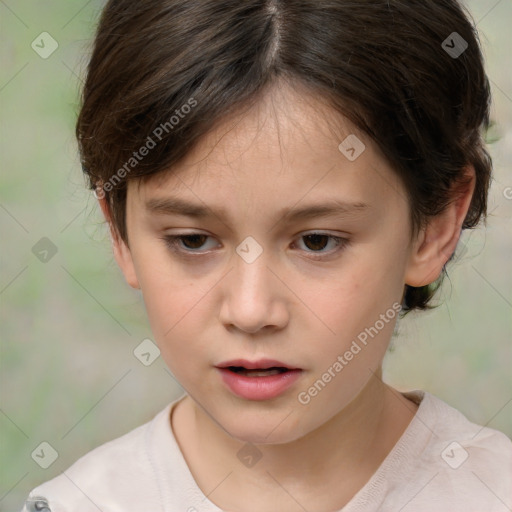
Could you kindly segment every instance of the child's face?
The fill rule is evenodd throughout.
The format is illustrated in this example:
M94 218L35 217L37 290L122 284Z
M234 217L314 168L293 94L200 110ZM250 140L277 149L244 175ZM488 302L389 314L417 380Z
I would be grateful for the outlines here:
M327 112L310 97L296 96L287 88L248 112L230 132L233 122L216 129L178 166L177 172L138 186L130 181L127 206L127 223L130 251L122 246L117 258L130 285L141 287L153 334L165 362L184 388L225 431L242 441L281 443L295 440L324 424L356 397L381 366L394 326L410 264L409 211L404 187L368 137L357 135L367 147L359 157L351 162L337 146L354 131L348 123L338 138L329 130L325 118ZM239 396L227 386L217 365L233 359L258 360L264 358L275 359L290 367L303 369L290 386L272 398L255 398L254 389L250 398ZM286 218L281 211L336 203L366 203L366 208L328 216ZM203 219L150 210L147 203L160 204L173 198L210 209ZM163 238L167 235L195 234L208 236L177 241L177 252L171 251ZM306 238L315 231L349 240L346 246L336 246L336 240L323 236Z

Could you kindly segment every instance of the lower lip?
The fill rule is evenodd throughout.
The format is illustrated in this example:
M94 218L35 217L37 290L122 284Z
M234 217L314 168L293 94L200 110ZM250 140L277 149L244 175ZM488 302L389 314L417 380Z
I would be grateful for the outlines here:
M249 377L233 372L228 369L218 368L222 376L223 381L234 394L240 397L250 400L266 400L277 397L296 382L302 374L302 370L298 369L294 370L290 370L282 373L269 376L257 377Z

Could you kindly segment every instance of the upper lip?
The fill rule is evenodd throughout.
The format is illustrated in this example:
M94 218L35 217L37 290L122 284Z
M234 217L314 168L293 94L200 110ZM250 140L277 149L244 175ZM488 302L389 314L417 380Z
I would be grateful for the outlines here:
M232 366L237 367L242 367L246 369L266 369L274 367L279 367L286 368L291 370L296 369L300 369L277 360L269 359L265 358L254 361L250 361L243 359L239 359L227 361L221 363L215 366L218 368L227 368Z

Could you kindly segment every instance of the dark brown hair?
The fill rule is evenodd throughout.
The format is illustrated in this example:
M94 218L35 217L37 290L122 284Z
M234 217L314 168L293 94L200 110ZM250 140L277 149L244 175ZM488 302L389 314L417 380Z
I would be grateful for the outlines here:
M217 122L255 102L278 78L300 85L344 115L377 144L404 183L408 195L413 233L454 200L452 185L463 182L464 167L472 163L476 172L476 188L462 229L474 228L487 213L487 196L493 167L482 136L489 126L490 90L476 29L468 12L454 0L109 0L102 12L89 65L76 130L83 168L91 187L106 197L113 225L123 240L128 243L125 221L127 180L138 179L139 183L177 164ZM425 287L405 286L403 312L433 307L428 304L446 274L446 264L438 280Z

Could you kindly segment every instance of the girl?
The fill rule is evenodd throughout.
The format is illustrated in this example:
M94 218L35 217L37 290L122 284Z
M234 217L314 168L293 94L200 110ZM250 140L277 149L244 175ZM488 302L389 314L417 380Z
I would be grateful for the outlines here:
M455 251L461 230L472 228L486 215L491 165L481 134L489 125L490 93L476 30L456 0L407 1L395 0L110 0L103 10L88 71L77 129L83 169L110 226L115 257L129 285L141 290L158 350L185 392L146 424L86 454L62 474L32 490L23 510L74 511L292 512L505 511L512 507L512 443L503 433L473 423L442 400L420 389L401 393L382 381L382 363L397 320L409 311L427 309Z

